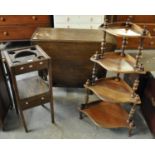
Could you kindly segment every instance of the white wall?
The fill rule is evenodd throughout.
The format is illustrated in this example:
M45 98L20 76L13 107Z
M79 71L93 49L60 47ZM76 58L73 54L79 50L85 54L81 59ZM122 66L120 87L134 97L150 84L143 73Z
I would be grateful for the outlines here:
M104 19L104 15L54 15L54 27L59 28L77 28L92 29L96 29L100 26L99 25L103 23Z

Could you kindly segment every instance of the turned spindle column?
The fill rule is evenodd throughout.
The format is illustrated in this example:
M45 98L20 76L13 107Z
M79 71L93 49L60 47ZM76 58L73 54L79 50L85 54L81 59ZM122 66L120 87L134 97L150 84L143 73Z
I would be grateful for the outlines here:
M126 35L125 37L124 35L122 43L122 47L121 56L125 56L125 52L124 52L128 43ZM130 17L129 17L126 22L125 24L125 28L127 32L130 26Z
M132 90L133 88L133 92L131 97L134 98L136 97L136 90L138 89L139 83L139 77L137 77L134 81L133 86Z
M128 42L127 43L127 38L125 37L123 37L122 46L121 56L125 56L125 52L126 46Z
M132 130L135 126L133 119L134 114L136 110L136 105L140 103L141 102L139 97L136 93L137 89L138 89L139 83L140 82L139 79L139 75L138 75L133 84L133 88L131 89L133 89L133 93L132 93L131 97L135 99L135 103L133 105L129 113L128 119L127 122L129 125L129 136L131 136L131 134Z
M132 130L135 126L135 124L133 120L133 117L136 111L136 105L138 104L135 103L132 107L129 113L127 122L129 126L129 133L128 131L129 135L130 137L132 133ZM140 103L140 99L138 95L137 96L136 94L135 99L137 103Z
M97 70L96 68L96 64L95 62L92 70L92 72L91 85L95 85L95 82L97 78L96 74ZM100 56L98 51L96 51L96 55L95 53L94 57L96 60L100 59Z
M144 69L143 65L141 63L140 65L140 60L142 57L142 53L144 42L144 38L146 34L147 30L146 31L146 27L144 27L143 33L140 39L140 43L138 48L138 52L136 56L135 70L139 70L143 71Z
M88 103L89 99L89 91L86 87L85 89L86 93L85 102L85 104L81 104L80 109L81 110L85 109ZM91 83L89 79L88 79L85 84L85 87L89 86L90 84L91 86ZM83 119L83 114L80 110L80 119Z
M108 19L105 19L104 22L103 29L104 27L103 35L103 39L101 43L101 57L102 59L106 50L106 31L105 31L108 25L107 26Z

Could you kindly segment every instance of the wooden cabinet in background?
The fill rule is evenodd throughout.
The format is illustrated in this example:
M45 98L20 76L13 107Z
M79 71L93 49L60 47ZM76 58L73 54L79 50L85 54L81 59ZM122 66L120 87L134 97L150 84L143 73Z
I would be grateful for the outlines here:
M155 135L155 90L154 92L155 86L155 77L152 73L148 73L146 82L146 86L144 90L144 94L142 99L143 103L141 107L142 109L143 114L150 129L153 134Z
M53 20L52 16L42 15L3 15L5 16L0 15L0 42L4 42L10 40L8 41L21 40L29 40L31 37L33 33L37 27L46 27L53 26Z
M4 130L4 122L8 111L11 105L12 105L11 100L10 94L8 89L6 80L4 75L1 59L1 54L0 57L0 128L2 127Z
M146 26L146 28L150 31L152 38L146 38L144 45L144 48L147 49L151 49L155 48L155 15L108 15L107 17L109 20L109 22L117 22L126 21L129 17L130 19L130 21L135 23L141 26L142 27ZM139 44L139 39L135 38L129 38L128 40L129 44L127 45L127 49L137 49ZM117 48L120 49L122 44L122 38L117 38Z

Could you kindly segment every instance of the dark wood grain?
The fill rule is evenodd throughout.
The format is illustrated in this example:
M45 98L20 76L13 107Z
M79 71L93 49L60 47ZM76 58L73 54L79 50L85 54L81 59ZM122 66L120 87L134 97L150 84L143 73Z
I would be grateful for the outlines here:
M134 66L136 62L135 58L134 58L128 54L126 54L122 57L120 52L109 52L105 54L103 58L96 60L94 55L93 57L92 55L91 60L91 61L95 62L100 65L107 70L110 71L118 73L138 73L145 74L146 71L141 71L135 70Z
M0 15L0 24L1 26L12 25L33 25L37 24L35 25L43 24L43 23L47 25L45 26L48 26L50 18L49 16L43 15Z
M114 15L110 15L108 16L109 20L109 21L116 23L114 22L126 21L130 16L130 21L135 23L142 27L143 29L145 25L146 27L150 32L152 37L153 35L153 38L146 38L144 44L144 48L147 49L154 49L155 47L155 38L154 40L155 32L155 15ZM139 45L139 39L133 38L129 38L128 40L129 44L127 45L127 49L137 49ZM122 43L122 38L117 38L117 48L119 48L120 50Z
M102 101L95 101L97 102L89 103L89 104L86 109L80 110L89 117L97 126L107 128L117 128L121 127L128 128L128 124L127 122L128 116L128 112L124 109L118 104L112 104Z
M40 45L48 55L52 58L53 72L53 82L54 86L76 87L83 87L83 82L84 84L87 79L87 78L91 77L91 72L93 65L89 60L90 58L97 50L100 51L100 46L103 36L102 37L103 33L101 30L89 30L67 29L56 29L42 28L37 30L36 31L32 38L32 43ZM107 47L106 51L113 51L115 48L115 38L111 36L107 35ZM101 68L102 67L98 67L97 77L105 76L106 71ZM45 34L49 32L50 37L46 37ZM37 33L38 34L42 34L42 36L38 37Z
M115 77L111 77L113 78L105 78L97 80L93 86L91 85L85 85L84 84L85 88L89 89L95 93L99 98L105 101L107 101L113 103L121 103L123 104L131 102L132 103L137 103L137 101L133 98L132 97L132 93L133 91L131 87L124 81L120 79L119 80Z
M33 33L37 27L48 27L52 26L51 18L50 16L42 15L7 15L1 15L0 18L0 41L4 42L5 41L10 41L25 40L29 40L31 37Z

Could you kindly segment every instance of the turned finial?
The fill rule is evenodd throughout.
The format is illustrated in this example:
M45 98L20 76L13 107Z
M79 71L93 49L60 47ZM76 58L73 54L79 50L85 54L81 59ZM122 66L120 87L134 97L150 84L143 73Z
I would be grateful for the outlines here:
M98 51L97 50L94 56L95 60L101 59L100 58L100 56Z
M85 84L87 86L91 85L90 84L90 80L88 79Z
M139 104L141 103L140 98L137 94L135 97L136 102Z
M143 31L142 36L146 36L147 32L146 25L144 25L144 27Z
M128 29L130 27L131 17L132 16L129 16L126 21L125 24L126 29Z

